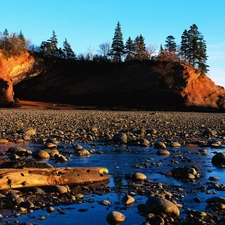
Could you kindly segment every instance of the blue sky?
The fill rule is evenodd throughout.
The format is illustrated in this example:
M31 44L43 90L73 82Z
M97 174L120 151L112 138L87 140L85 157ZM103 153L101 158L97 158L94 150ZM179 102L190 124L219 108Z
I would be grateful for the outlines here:
M129 36L133 39L138 35L142 34L145 39L146 45L154 46L156 50L159 50L160 44L164 45L167 36L173 35L177 44L180 44L182 32L186 29L188 30L192 24L196 24L204 37L207 46L207 50L209 70L208 76L218 85L225 86L225 0L162 0L6 0L8 1L1 0L1 9L0 32L7 28L9 33L22 31L26 39L30 39L33 44L38 45L52 36L53 29L58 37L58 47L61 47L63 42L67 38L77 56L81 53L87 53L89 48L98 53L100 43L112 42L117 22L120 22L124 40L124 44Z

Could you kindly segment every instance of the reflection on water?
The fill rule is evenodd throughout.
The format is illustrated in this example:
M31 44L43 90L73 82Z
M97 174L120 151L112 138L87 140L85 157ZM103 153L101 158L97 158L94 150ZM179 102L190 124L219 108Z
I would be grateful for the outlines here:
M132 174L136 172L144 173L152 183L160 183L168 185L180 186L187 193L182 202L184 206L198 210L204 210L205 206L204 200L216 195L212 192L216 190L210 190L208 194L200 190L206 188L208 179L211 176L220 177L219 184L225 184L224 169L214 167L211 163L211 159L214 155L214 151L219 151L223 152L223 149L217 149L205 148L208 152L206 155L200 154L197 147L166 148L172 153L168 156L160 156L156 155L156 149L151 147L123 146L108 146L98 142L97 145L92 145L81 143L78 144L89 150L95 148L95 154L91 154L90 157L79 157L74 154L71 146L58 146L58 150L70 160L64 163L57 163L52 159L44 161L49 163L56 167L107 167L111 176L108 185L111 189L111 192L104 195L91 194L85 196L85 199L93 198L95 202L88 202L81 204L74 204L67 208L62 206L63 211L67 214L62 215L56 211L48 215L44 210L38 210L32 213L20 216L16 220L21 221L36 222L37 224L46 225L54 221L54 225L63 224L83 224L87 225L92 224L106 224L106 216L110 210L116 210L121 211L127 218L123 225L139 224L145 220L138 212L137 205L146 201L147 197L140 195L135 196L136 201L132 206L128 208L122 205L121 200L124 195L128 190L128 182L125 178L127 174ZM198 173L202 174L201 178L193 182L187 182L176 180L172 177L168 177L164 175L175 167L183 167L185 166L194 167L198 168ZM99 204L99 201L107 199L111 202L111 206L103 206ZM35 150L42 147L41 145L27 145L25 149ZM202 203L200 204L193 201L194 197L200 197ZM39 215L46 215L46 219L42 221L38 221ZM225 196L224 191L215 191L218 195ZM86 209L85 212L80 212L79 209ZM1 158L6 157L2 152Z

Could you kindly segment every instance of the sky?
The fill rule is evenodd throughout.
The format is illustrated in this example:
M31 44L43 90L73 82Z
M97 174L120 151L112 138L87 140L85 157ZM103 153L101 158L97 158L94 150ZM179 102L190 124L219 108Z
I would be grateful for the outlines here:
M98 54L100 44L108 42L112 43L112 39L114 35L117 23L120 22L124 45L129 36L133 41L140 33L144 37L146 46L154 46L157 52L162 44L164 47L167 36L172 35L175 39L176 44L179 45L181 41L181 36L184 30L189 30L191 25L196 24L200 33L202 34L206 42L208 59L209 71L207 75L218 85L225 87L225 0L123 0L6 0L0 0L1 6L0 32L4 32L7 27L9 33L19 33L21 29L26 39L30 40L33 45L40 46L41 42L47 40L51 37L54 29L58 39L58 47L62 47L63 41L67 39L76 55L88 53L88 49Z

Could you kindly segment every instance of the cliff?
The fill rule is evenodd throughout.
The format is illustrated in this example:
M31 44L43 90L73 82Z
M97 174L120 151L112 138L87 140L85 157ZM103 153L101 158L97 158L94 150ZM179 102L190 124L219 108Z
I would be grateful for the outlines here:
M13 102L13 90L12 83L14 86L15 96L20 99L38 101L42 101L60 103L66 103L83 106L106 107L119 107L153 109L178 109L198 107L217 109L224 109L225 105L224 101L225 97L225 91L223 87L218 86L207 76L202 74L194 68L188 65L176 62L146 61L142 62L138 61L121 63L120 64L92 62L90 61L71 61L43 58L24 52L23 56L12 58L6 60L0 54L0 78L2 82L1 88L2 94L0 103Z
M20 56L16 56L8 58L4 57L1 51L0 52L0 106L15 106L15 102L14 95L13 86L26 78L28 78L39 74L43 69L43 64L39 58L36 58L31 55L28 51L24 51Z

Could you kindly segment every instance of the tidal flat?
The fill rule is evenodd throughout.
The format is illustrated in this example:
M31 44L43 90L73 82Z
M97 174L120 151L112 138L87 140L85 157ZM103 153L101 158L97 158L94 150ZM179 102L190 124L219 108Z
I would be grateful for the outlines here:
M54 167L108 167L110 177L109 181L104 183L69 186L65 192L48 187L40 187L35 189L10 189L0 191L1 213L1 224L38 224L43 225L51 223L58 224L116 224L116 222L107 222L107 217L110 212L115 211L123 214L125 219L122 224L219 224L225 223L224 215L225 205L225 182L223 162L219 166L212 163L212 159L216 154L225 152L225 115L221 113L142 111L73 110L15 109L2 109L0 115L0 158L2 167L18 162L26 168L26 161L33 159L41 163L50 165ZM159 198L166 199L178 209L179 213L167 213L156 204L157 212L153 210L151 205L145 203L151 198ZM40 150L46 151L50 157L43 157L39 154ZM133 199L132 203L125 202L125 197ZM51 155L52 150L58 150L57 154ZM136 179L137 173L145 178Z

